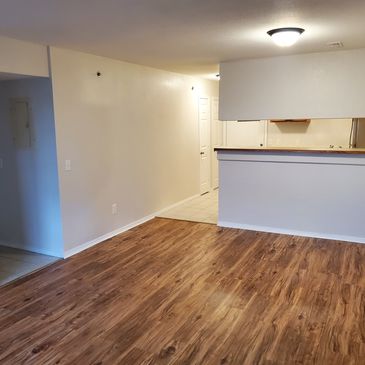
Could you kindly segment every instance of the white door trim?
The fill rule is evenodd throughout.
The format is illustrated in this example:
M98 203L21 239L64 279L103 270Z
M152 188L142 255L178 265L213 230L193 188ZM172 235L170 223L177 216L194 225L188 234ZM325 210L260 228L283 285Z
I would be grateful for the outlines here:
M210 130L211 122L211 106L210 97L206 96L200 96L198 104L198 113L199 135L199 155L200 181L199 179L200 194L204 194L211 190L211 156L210 152L211 140L211 134ZM205 101L206 111L202 111L202 102L203 98ZM202 134L203 128L207 128L204 130L205 136L205 141ZM206 119L201 118L205 115ZM202 123L205 119L205 125Z

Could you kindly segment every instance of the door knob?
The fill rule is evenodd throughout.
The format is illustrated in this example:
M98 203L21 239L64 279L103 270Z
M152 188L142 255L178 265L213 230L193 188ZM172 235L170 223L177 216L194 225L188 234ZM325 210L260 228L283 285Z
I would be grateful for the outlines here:
M204 155L204 152L200 152L200 155Z

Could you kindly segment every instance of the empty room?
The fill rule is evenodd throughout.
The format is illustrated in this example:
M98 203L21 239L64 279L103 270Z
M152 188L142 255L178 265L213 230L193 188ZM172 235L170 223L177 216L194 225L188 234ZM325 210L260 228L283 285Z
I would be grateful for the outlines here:
M141 364L233 365L270 364L365 364L365 45L365 1L222 0L84 0L62 1L32 0L0 0L0 364L136 365Z

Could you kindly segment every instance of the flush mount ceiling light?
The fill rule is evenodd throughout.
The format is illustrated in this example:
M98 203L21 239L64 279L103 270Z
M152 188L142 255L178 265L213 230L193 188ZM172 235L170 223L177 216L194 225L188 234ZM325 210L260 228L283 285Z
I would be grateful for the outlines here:
M281 47L289 47L295 44L299 38L300 36L304 31L305 30L301 28L291 27L287 27L285 28L281 28L273 29L267 32L268 36L269 34L273 40L275 44Z

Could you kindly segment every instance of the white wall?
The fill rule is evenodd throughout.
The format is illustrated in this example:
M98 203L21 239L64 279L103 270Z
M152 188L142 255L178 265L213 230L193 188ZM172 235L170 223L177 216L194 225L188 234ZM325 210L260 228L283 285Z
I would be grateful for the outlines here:
M237 146L246 147L258 147L265 144L266 138L266 128L267 122L262 120L263 121L241 122L233 121L229 121L225 122L226 130L226 146L237 147Z
M251 59L222 63L220 69L220 120L227 120L293 119L340 118L365 117L365 93L364 89L365 79L364 65L365 61L365 49L358 50L318 53L259 59Z
M199 193L199 166L198 95L218 96L218 86L216 82L198 80L190 77L81 53L51 47L51 58L60 184L64 240L66 251L75 250L80 245L85 244L175 203ZM71 160L72 171L65 171L64 165L67 159ZM118 214L112 215L112 203L118 203ZM101 77L96 76L97 71L102 73Z
M331 145L338 147L348 148L349 146L352 119L320 119L316 120L313 120L309 123L294 122L284 123L274 123L268 122L268 134L267 145L274 147L288 146L301 147L327 148Z
M0 82L0 157L3 161L3 167L0 171L0 242L7 245L56 256L63 256L63 248L58 183L52 93L50 80L45 78L28 78L26 79ZM13 135L10 122L9 98L28 98L31 106L31 128L32 144L30 148L22 149L15 147L12 139Z
M348 148L349 143L352 119L315 119L309 123L295 122L274 123L267 121L243 122L231 121L226 123L226 146L235 147L258 147L262 144L268 147L298 147L327 148L331 145L338 147Z
M7 73L11 73L25 75L45 77L49 76L48 58L47 51L47 47L40 45L17 40L4 37L0 37L0 72Z

